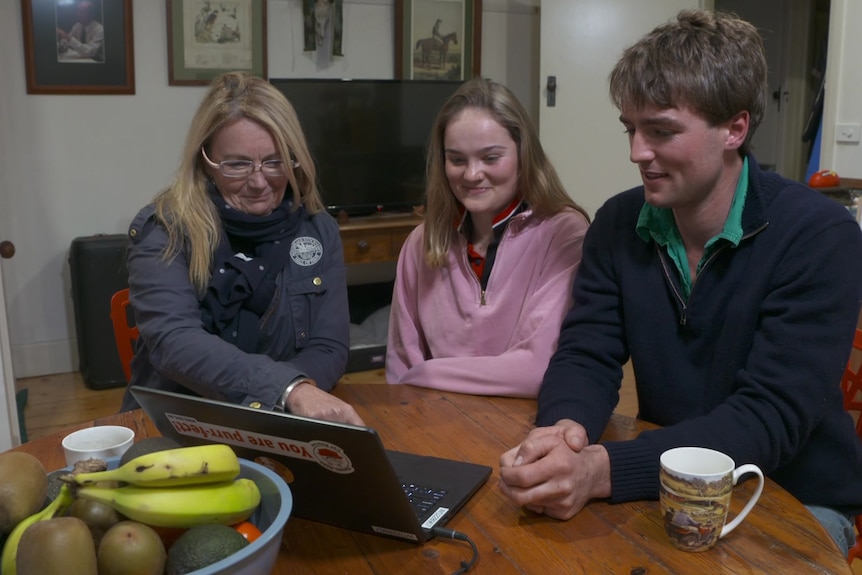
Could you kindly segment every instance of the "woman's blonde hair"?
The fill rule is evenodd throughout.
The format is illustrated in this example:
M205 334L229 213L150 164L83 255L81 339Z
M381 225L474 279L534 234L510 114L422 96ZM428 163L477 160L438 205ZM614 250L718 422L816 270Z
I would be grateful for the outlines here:
M209 179L200 149L208 147L211 139L219 130L240 119L247 118L260 124L270 132L280 156L286 161L296 160L300 166L287 172L295 210L301 205L312 215L325 209L316 184L316 171L296 112L285 96L265 80L242 72L229 72L219 76L212 81L194 116L186 138L178 170L171 185L156 196L154 200L157 216L166 228L169 238L163 257L170 259L183 250L187 251L190 280L201 295L205 290L210 278L213 255L220 241L222 226L217 210L208 196L207 187Z
M461 213L461 205L451 190L445 171L445 132L450 123L465 109L476 109L485 111L510 134L518 149L519 172L517 188L520 195L539 218L549 217L567 209L573 209L581 213L589 222L589 216L566 192L552 164L543 149L534 126L525 109L508 88L493 81L477 77L464 83L445 103L438 114L431 133L426 166L426 208L424 242L425 258L429 266L440 267L447 263L449 250L456 232L455 224Z

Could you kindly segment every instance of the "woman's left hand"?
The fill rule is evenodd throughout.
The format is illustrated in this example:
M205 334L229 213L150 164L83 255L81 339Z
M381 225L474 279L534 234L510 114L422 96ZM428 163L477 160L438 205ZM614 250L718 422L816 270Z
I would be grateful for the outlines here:
M287 408L291 414L320 419L345 423L361 426L365 426L363 421L351 405L325 391L319 389L308 383L300 383L289 395L287 402Z

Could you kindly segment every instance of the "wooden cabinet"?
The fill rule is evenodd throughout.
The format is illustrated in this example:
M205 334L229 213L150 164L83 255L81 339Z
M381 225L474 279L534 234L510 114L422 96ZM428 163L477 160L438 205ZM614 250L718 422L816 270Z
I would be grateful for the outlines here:
M339 224L343 246L345 263L349 265L361 263L397 261L398 256L402 245L411 231L422 221L421 217L414 215L394 214L376 214L371 216L357 217L351 218L347 221Z

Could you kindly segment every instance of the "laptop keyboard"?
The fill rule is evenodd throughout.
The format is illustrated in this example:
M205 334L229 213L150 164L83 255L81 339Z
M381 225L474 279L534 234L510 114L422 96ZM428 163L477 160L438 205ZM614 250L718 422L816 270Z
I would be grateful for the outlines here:
M446 494L448 490L438 489L412 484L402 484L403 489L421 522L428 514Z

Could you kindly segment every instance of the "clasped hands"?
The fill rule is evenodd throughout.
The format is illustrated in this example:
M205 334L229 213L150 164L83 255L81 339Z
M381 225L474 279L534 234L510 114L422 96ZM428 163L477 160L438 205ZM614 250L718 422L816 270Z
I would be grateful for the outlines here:
M609 456L602 445L590 445L584 427L572 420L564 419L549 427L540 427L532 430L520 445L504 453L500 459L500 487L503 493L516 503L532 511L563 520L569 519L579 512L591 499L610 497L611 490Z

